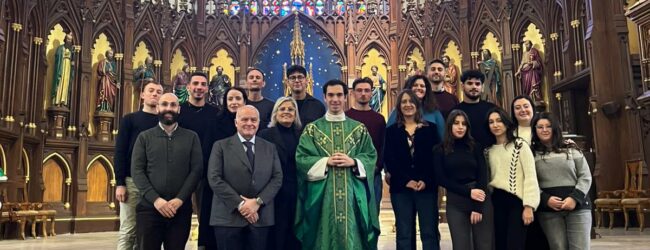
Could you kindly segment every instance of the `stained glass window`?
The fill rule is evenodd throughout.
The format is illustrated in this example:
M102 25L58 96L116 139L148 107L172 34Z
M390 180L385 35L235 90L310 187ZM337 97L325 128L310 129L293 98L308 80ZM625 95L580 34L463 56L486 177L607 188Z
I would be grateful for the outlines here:
M302 12L310 16L316 16L329 14L338 15L345 15L347 10L351 10L359 14L368 14L368 8L372 8L376 11L371 13L380 13L387 14L388 6L388 0L381 0L369 5L368 1L360 0L354 1L330 0L332 1L322 0L260 0L238 1L223 1L223 13L227 15L237 15L243 11L247 14L253 15L276 16L285 16L296 12ZM207 3L212 3L212 0Z

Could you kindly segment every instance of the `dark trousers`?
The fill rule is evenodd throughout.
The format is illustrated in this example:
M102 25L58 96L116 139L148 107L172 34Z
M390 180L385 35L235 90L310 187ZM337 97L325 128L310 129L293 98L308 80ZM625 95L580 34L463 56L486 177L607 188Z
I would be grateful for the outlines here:
M149 207L139 204L136 208L136 217L137 237L139 249L144 250L160 250L162 244L166 250L183 250L189 237L191 222L192 208L191 203L187 202L177 210L176 215L172 218L164 218L154 207Z
M535 213L534 221L528 226L526 240L526 250L548 250L550 249L548 241L546 236L539 222L539 218L538 213Z
M470 220L472 211L471 208L473 203L470 197L464 197L448 191L447 196L447 201L446 214L454 250L469 250L473 249L484 250L492 250L493 244L493 230L494 228L492 212L492 206L490 197L486 197L483 208L482 215L482 221L476 224L471 224Z
M415 217L416 213L419 220L420 236L422 242L423 250L440 250L438 235L438 216L437 193L405 192L403 193L391 193L391 201L395 215L397 235L396 240L396 245L398 250L407 250L416 249L413 244L414 240Z
M213 196L213 191L209 186L208 182L205 177L200 183L196 193L197 201L199 209L198 215L199 222L198 229L199 233L198 240L198 247L204 246L206 250L216 250L217 246L215 237L212 226L210 226L211 209Z
M217 247L221 250L267 250L268 241L268 236L270 231L270 227L254 227L250 225L244 227L228 227L214 226L214 234L217 240Z
M524 226L522 217L523 211L523 203L521 199L514 195L505 191L495 188L492 194L492 200L494 209L495 241L496 249L503 250L525 250L525 244L527 227Z
M294 229L294 220L296 212L297 195L296 184L292 183L288 184L284 183L282 187L274 199L275 224L271 228L269 243L269 250L301 250L300 242L297 238Z

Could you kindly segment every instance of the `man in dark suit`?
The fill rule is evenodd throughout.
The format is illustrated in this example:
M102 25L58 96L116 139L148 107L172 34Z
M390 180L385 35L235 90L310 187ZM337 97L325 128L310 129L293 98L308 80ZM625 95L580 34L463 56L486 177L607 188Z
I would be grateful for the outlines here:
M282 184L282 173L280 161L275 146L271 143L255 136L259 125L259 113L255 107L248 105L238 109L235 120L238 134L216 142L213 146L208 167L208 182L214 193L210 223L214 228L218 249L228 250L259 249L266 249L270 226L274 225L274 205L273 200Z

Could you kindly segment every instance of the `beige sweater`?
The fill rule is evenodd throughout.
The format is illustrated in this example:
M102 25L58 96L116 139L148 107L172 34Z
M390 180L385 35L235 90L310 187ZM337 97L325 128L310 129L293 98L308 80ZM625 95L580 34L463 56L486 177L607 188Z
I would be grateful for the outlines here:
M488 161L491 172L490 186L494 187L513 194L522 199L524 206L529 206L536 209L540 201L540 191L536 174L534 156L529 146L522 139L517 139L517 143L521 143L521 146L518 158L514 163L513 159L515 148L515 143L494 145L488 149Z

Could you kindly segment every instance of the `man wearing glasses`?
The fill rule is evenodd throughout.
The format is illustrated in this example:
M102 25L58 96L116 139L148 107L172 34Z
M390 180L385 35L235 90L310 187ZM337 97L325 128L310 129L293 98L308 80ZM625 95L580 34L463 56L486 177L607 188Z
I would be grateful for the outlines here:
M291 95L296 101L298 106L301 122L304 128L309 123L324 116L326 109L322 102L316 99L307 93L306 78L306 69L299 65L292 65L287 70L287 77L289 80L289 86L291 89Z

